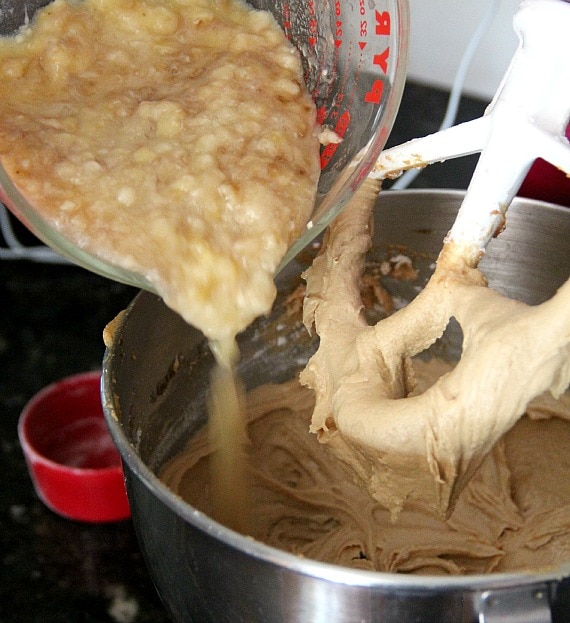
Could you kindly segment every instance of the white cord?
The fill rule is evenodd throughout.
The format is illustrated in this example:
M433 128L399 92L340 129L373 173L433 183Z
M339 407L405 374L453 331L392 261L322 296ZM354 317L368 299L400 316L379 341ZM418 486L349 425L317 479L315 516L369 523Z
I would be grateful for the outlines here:
M467 73L476 51L496 14L501 0L491 0L477 28L472 36L462 57L457 71L454 80L448 101L446 112L439 130L443 130L452 126L455 122L462 94L464 84ZM417 168L406 171L390 188L390 190L402 190L408 187L423 169Z
M19 260L23 259L31 261L52 264L70 264L69 260L61 256L50 248L44 245L34 246L23 246L14 233L6 207L0 203L0 229L8 248L0 247L0 259L9 260Z

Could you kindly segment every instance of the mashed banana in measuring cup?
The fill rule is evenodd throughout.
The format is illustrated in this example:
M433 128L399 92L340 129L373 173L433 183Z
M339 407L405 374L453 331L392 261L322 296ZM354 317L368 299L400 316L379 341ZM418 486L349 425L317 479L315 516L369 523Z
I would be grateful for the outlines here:
M14 36L0 39L0 162L17 188L49 224L78 246L111 263L146 276L169 305L213 340L229 339L272 305L275 294L273 274L290 243L300 235L312 213L319 173L319 148L313 103L304 86L299 56L268 12L257 11L236 0L84 0L80 2L55 1L37 13L32 24Z

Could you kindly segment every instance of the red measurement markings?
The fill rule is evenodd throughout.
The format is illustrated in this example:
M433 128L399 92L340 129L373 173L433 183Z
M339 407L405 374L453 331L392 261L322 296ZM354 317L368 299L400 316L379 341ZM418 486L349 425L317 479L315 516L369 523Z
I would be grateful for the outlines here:
M342 44L343 36L343 22L340 18L342 14L341 0L335 0L335 18L336 16L334 39L335 47L340 48Z
M390 14L387 10L382 12L375 10L375 21L374 32L376 36L389 36L391 31L391 21ZM378 104L380 103L384 87L384 83L380 78L374 81L370 90L365 94L364 101L368 103ZM382 52L373 55L373 64L379 68L385 76L388 71L388 64L390 49L388 45Z
M307 9L309 16L308 31L309 29L308 43L311 47L315 47L316 43L318 31L318 24L316 16L315 0L308 0L307 5Z
M343 25L342 21L337 20L335 24L335 47L339 48L342 44L343 30Z
M284 4L283 9L283 28L287 37L290 38L291 22L291 15L290 8L289 4Z
M359 35L361 39L365 39L368 35L368 21L369 20L365 19L366 15L366 0L359 0L359 13L361 18L359 28ZM362 51L366 46L366 41L359 41L359 46Z
M377 9L375 12L375 35L383 35L385 36L390 35L391 29L391 24L390 13L387 11L383 11L381 14Z
M334 131L341 139L348 129L350 122L350 113L346 110L339 118L335 126ZM325 146L321 154L321 169L323 169L327 166L339 145L340 144L330 144Z

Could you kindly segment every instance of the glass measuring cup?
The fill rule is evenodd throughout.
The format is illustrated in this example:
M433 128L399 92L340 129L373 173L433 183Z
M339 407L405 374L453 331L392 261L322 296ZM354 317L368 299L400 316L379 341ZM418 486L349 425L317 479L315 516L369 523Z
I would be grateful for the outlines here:
M407 55L408 17L407 0L336 0L332 2L320 0L250 0L253 7L270 10L287 36L299 50L302 57L305 81L317 107L319 124L336 132L343 140L340 144L323 146L321 150L321 172L314 212L305 233L289 250L284 264L314 238L343 207L369 172L382 150L396 114L404 84ZM27 201L0 165L0 200L41 240L78 265L115 280L149 290L154 289L145 277L104 261L95 255L80 248L66 238ZM49 0L31 0L24 5L18 0L0 0L0 35L11 34Z

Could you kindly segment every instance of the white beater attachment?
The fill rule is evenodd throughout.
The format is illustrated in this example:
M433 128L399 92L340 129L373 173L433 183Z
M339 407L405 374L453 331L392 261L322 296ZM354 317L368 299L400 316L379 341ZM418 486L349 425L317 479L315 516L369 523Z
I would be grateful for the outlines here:
M566 0L523 0L512 22L521 42L493 100L482 117L386 150L382 153L370 176L376 179L394 178L407 169L422 167L435 162L479 152L481 155L459 212L447 239L460 245L465 260L472 266L476 265L490 239L503 229L507 209L536 158L540 157L556 166L570 176L570 145L564 134L570 115L570 3Z

